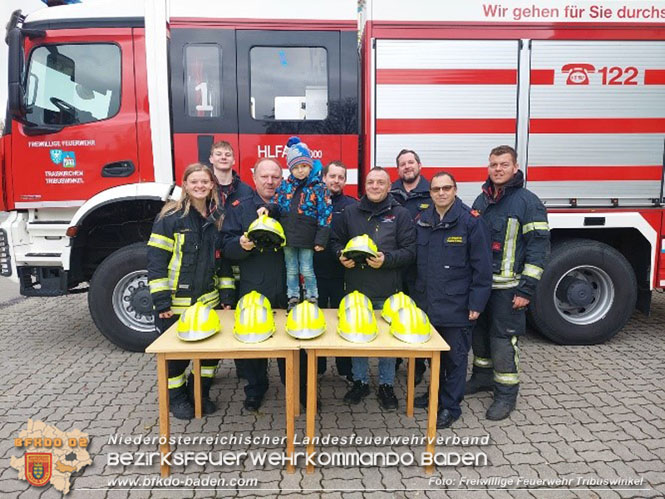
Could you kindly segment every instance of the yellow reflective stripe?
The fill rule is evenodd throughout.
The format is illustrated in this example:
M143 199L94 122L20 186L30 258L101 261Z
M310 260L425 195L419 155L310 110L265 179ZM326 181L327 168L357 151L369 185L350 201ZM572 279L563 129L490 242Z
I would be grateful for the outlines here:
M526 263L528 264L524 264L523 275L531 277L535 279L540 279L543 273L543 269L540 267L530 264Z
M168 387L169 389L173 389L178 388L184 385L186 380L184 372L180 375L175 377L169 378L168 379Z
M233 278L227 277L223 277L218 279L217 286L220 289L235 289L235 281Z
M513 218L508 218L504 243L500 275L504 277L514 277L514 270L513 272L517 243L517 237L519 230L519 223L517 219Z
M171 310L174 314L179 315L180 315L189 307L185 306L178 306L173 305L171 306Z
M165 236L155 233L151 233L148 243L147 242L148 246L151 246L159 248L169 252L173 251L174 244L174 240Z
M514 281L498 282L493 282L492 285L492 289L508 289L516 287L520 284L518 280L512 280Z
M514 352L514 362L516 367L516 371L519 375L520 370L519 367L519 355L518 340L518 336L512 336L511 339L511 345L513 346Z
M525 234L529 232L534 230L549 231L549 227L548 222L532 222L524 225L522 229L523 234Z
M218 289L213 291L205 294L199 297L197 301L202 303L213 308L219 305L220 301Z
M200 373L201 371L201 377L206 377L211 378L215 376L217 368L217 366L201 366Z
M191 305L192 304L191 297L172 297L172 304L178 306L182 306L186 307Z
M148 282L149 286L151 294L152 294L164 291L169 291L170 289L169 282L169 278L161 278L159 279L155 279Z
M505 385L514 385L519 384L519 375L516 373L501 373L494 371L494 382Z
M473 360L473 364L477 367L484 368L490 368L494 365L491 358L485 358L474 356Z
M493 282L500 283L514 282L519 281L519 280L521 276L520 274L516 274L511 276L504 276L497 274L493 274Z
M168 273L171 289L176 290L177 288L182 262L182 246L184 242L184 235L179 233L174 234L175 239L173 255L168 266Z

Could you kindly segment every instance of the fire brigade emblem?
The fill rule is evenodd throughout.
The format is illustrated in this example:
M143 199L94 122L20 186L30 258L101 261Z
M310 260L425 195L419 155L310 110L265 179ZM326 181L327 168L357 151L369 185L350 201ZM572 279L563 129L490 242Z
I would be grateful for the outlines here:
M60 149L51 149L50 152L50 157L52 162L57 165L61 163L62 161L62 154L64 152Z
M75 153L71 151L67 152L68 151L64 151L62 154L62 166L66 168L72 168L76 167L76 164Z
M52 467L52 453L25 453L25 478L31 485L40 487L46 485L49 481L51 477Z

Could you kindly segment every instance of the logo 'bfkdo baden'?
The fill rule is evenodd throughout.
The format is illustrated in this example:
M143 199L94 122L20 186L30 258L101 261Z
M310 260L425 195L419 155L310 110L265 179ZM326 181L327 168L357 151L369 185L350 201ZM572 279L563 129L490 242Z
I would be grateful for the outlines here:
M89 442L88 435L76 429L66 432L60 430L54 426L45 424L41 421L28 420L27 427L19 433L18 437L14 439L14 448L25 450L24 456L11 456L10 465L18 471L18 479L28 481L32 486L41 487L50 483L55 488L65 494L69 493L71 485L70 480L72 474L93 463L86 449Z

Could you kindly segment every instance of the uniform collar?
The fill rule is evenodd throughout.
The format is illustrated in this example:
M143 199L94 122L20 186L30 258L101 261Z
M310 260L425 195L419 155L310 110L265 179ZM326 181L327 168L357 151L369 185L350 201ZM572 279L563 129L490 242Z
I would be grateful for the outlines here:
M415 188L408 192L406 190L402 179L398 179L392 184L390 193L395 196L400 197L406 200L415 197L429 197L429 181L422 175L420 175L419 181Z
M444 216L443 220L440 220L439 216L433 203L430 207L423 211L418 221L418 225L438 228L438 226L446 226L455 225L462 214L464 205L460 199L456 197L452 205Z

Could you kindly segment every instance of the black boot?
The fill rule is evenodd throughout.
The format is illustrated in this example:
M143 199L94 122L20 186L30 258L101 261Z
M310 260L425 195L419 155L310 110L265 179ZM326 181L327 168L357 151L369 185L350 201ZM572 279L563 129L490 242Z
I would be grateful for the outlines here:
M474 394L483 391L491 391L494 385L493 380L493 368L482 368L474 365L472 369L472 374L470 378L466 383L465 388L465 395Z
M212 377L201 377L202 403L202 415L208 415L214 413L217 409L215 403L210 399L209 394L213 379ZM192 373L190 373L187 382L187 389L189 400L192 406L194 406L194 377Z
M184 385L176 388L169 388L169 405L171 414L177 419L188 420L192 419L194 416L194 406L191 404L187 395L186 387Z
M414 398L414 406L417 408L428 408L429 406L429 390L424 393Z
M507 385L496 383L494 385L494 399L492 404L488 409L486 415L486 419L495 421L502 420L508 417L516 405L516 401L519 388L519 384L511 385Z

